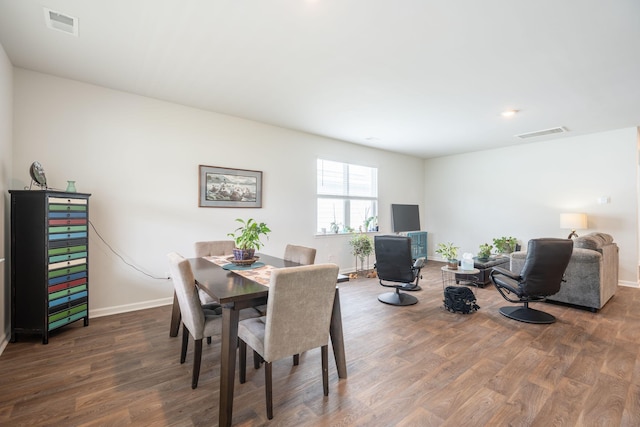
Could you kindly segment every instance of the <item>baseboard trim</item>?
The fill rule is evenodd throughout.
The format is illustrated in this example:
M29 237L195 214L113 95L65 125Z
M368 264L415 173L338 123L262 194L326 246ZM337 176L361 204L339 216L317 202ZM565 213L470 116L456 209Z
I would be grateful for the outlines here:
M640 288L640 284L636 282L628 281L619 281L618 284L619 286L623 286L635 288Z
M165 298L135 303L90 310L89 313L89 318L94 318L123 313L145 309L173 304L173 297Z

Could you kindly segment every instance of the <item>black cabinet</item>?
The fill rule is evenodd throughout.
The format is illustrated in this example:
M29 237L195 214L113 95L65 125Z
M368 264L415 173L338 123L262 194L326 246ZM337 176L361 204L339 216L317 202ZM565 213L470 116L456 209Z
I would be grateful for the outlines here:
M43 343L47 344L50 331L81 319L88 325L89 268L88 255L89 194L44 190L10 190L11 198L11 342L15 341L18 334L41 334Z

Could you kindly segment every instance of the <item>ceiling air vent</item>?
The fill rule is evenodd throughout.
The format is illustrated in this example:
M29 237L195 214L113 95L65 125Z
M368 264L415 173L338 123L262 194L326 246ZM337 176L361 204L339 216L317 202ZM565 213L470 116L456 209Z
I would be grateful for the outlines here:
M557 127L555 128L554 128L543 130L527 133L516 135L516 137L523 139L525 139L543 136L561 133L565 133L569 131L564 127Z
M45 21L48 28L64 32L71 35L78 36L78 19L43 7L45 16Z

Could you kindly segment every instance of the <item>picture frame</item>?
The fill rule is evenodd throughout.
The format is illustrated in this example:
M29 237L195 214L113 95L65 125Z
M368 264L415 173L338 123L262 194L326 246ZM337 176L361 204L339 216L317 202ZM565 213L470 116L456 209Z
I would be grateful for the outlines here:
M236 169L203 165L199 165L199 207L244 208L262 208L262 171Z

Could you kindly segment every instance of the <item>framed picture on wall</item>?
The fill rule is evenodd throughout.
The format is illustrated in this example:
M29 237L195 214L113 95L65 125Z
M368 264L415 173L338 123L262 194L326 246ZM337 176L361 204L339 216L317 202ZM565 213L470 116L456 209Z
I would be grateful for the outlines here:
M257 171L236 169L202 165L199 165L199 207L231 207L262 208L262 171Z

